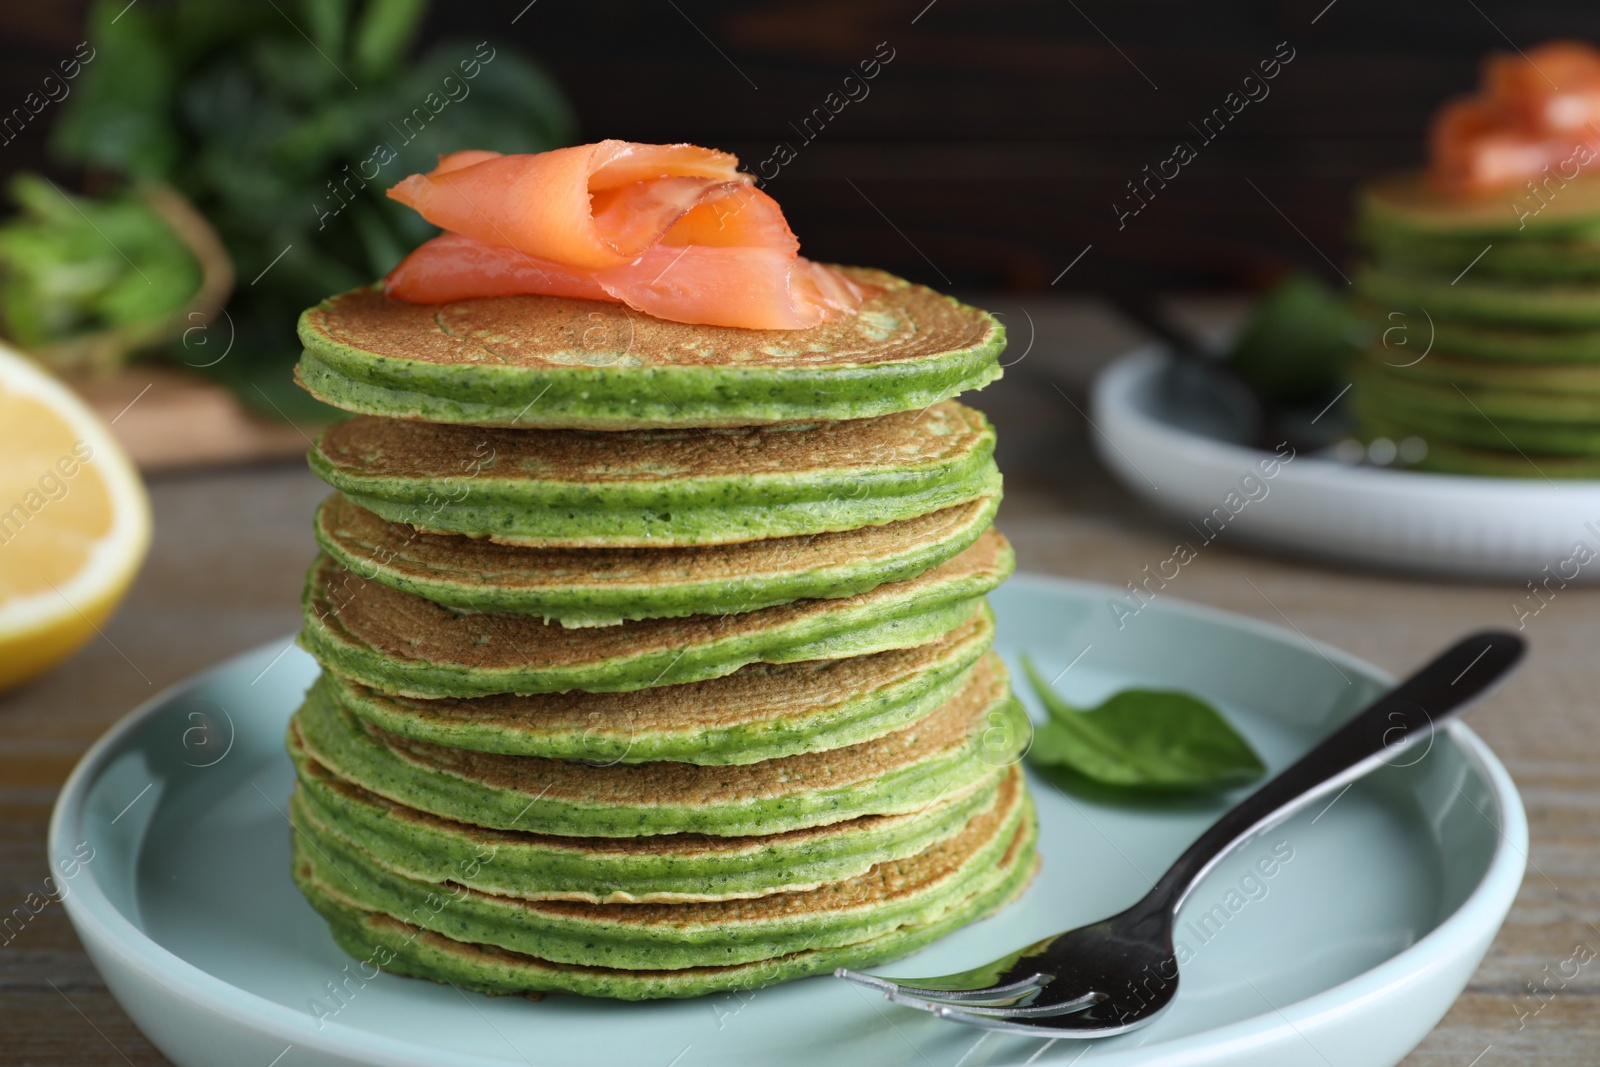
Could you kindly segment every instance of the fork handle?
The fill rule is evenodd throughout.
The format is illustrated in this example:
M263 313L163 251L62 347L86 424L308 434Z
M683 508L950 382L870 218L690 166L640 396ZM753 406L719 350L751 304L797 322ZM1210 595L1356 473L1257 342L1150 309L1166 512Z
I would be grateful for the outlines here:
M1349 783L1427 737L1498 683L1524 655L1525 643L1516 635L1501 631L1484 631L1464 638L1376 701L1219 819L1187 849L1132 911L1142 914L1175 913L1193 886L1230 851L1322 796Z

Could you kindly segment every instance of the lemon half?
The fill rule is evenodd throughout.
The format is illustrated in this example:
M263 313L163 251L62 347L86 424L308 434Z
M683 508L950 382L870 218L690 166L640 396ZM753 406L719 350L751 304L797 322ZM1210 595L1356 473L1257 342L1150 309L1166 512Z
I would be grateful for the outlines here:
M125 593L148 550L152 528L149 501L138 472L106 424L64 385L16 351L0 347L0 691L46 670L94 636Z

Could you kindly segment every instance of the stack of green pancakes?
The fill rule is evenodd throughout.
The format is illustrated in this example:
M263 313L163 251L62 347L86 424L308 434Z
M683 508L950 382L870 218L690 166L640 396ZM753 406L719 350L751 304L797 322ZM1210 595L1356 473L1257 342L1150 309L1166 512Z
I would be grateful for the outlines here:
M1358 235L1367 259L1354 281L1359 301L1372 326L1372 339L1358 366L1353 397L1364 437L1410 443L1400 455L1425 469L1471 474L1552 477L1600 477L1600 179L1585 177L1563 183L1559 178L1494 197L1464 201L1443 199L1416 176L1375 182L1360 198Z
M995 910L1019 893L1035 869L1033 811L1017 761L1029 731L993 645L994 621L984 597L1013 570L1012 549L991 523L1002 492L988 420L950 398L997 378L1005 333L991 315L879 272L851 271L873 293L856 315L805 331L767 332L660 322L617 305L532 295L413 306L365 289L333 297L302 316L300 382L321 399L355 413L320 436L309 462L334 489L314 517L320 553L306 580L301 643L324 668L290 723L294 879L346 951L376 967L490 993L563 992L630 999L695 996L894 959Z

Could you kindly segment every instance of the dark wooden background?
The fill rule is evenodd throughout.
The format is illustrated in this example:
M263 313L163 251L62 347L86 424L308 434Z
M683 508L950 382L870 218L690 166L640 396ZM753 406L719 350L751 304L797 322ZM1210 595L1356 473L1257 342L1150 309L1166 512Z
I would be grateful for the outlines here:
M588 139L687 140L736 151L753 167L782 139L795 144L799 155L771 185L812 257L880 265L932 284L1021 291L1045 289L1088 244L1094 247L1057 285L1080 290L1133 283L1168 288L1251 288L1296 265L1337 277L1325 258L1343 263L1350 190L1367 175L1419 163L1424 125L1438 101L1471 85L1481 54L1566 35L1600 39L1600 7L1591 0L1334 0L1246 0L1222 3L1179 0L772 0L763 4L696 0L502 0L468 3L437 4L429 34L515 41L549 66L566 86ZM1176 138L1199 144L1187 125L1209 111L1283 40L1298 53L1262 101L1251 105L1120 233L1111 207L1127 181L1169 154ZM0 104L19 100L81 36L82 0L6 1L0 14ZM802 146L793 127L884 40L896 51L864 100L847 106L815 141ZM44 129L38 124L0 152L0 172L41 164Z

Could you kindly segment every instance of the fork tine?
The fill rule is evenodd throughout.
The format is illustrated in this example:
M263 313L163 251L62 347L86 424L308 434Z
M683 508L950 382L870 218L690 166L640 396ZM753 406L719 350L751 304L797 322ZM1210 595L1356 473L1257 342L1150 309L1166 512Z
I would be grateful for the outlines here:
M901 991L885 994L890 1001L938 1014L945 1008L965 1014L1004 1018L1049 1016L1074 1013L1091 1007L1105 998L1102 994L1092 992L1070 1001L1039 1006L1013 1006L1020 997L991 1001L970 1000L959 1002L926 998Z
M973 989L944 989L914 985L903 982L895 984L893 989L885 990L886 996L894 999L899 996L906 996L937 1003L969 1004L974 1003L1009 1003L1014 1002L1040 990L1052 979L1051 975L1037 973L1026 978L1003 985L989 986Z
M838 967L833 972L834 976L883 993L887 995L899 988L895 982L862 972L855 971L844 967Z
M955 1003L929 1001L934 1007L948 1007L966 1014L1008 1018L1047 1017L1075 1013L1089 1008L1109 998L1103 993L1092 991L1071 1000L1041 1004L1019 1005L1002 1003L988 1004L981 1002ZM891 994L889 998L905 1004L911 1001Z
M1128 1032L1150 1021L1149 1016L1130 1024L1109 1024L1104 1020L1088 1015L1071 1016L1064 1013L1045 1017L1036 1016L1019 1018L974 1013L945 1005L930 1008L936 1017L985 1029L1034 1037L1073 1040L1093 1039Z
M1040 973L1003 985L991 985L970 989L943 989L917 984L938 979L908 979L900 980L853 971L846 968L837 968L835 975L881 992L890 999L907 996L938 1003L973 1003L1014 1001L1035 992L1051 979L1050 975Z

